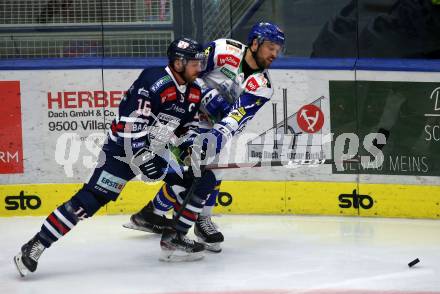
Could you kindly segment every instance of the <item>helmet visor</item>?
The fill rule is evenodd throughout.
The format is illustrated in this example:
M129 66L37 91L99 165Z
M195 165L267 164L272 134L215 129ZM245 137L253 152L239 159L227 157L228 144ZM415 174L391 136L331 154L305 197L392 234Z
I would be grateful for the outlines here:
M284 43L276 42L278 41L268 40L264 40L263 43L267 43L272 50L276 51L277 55L278 56L282 56L285 52L285 48Z
M204 52L200 52L200 53L195 54L193 58L188 59L188 61L194 62L198 64L200 67L201 71L202 71L206 70L208 57Z

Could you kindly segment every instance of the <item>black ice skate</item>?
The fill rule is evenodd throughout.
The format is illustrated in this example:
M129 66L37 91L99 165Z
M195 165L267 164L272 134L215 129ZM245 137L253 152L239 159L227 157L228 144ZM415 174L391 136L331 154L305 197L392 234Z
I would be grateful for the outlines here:
M38 264L38 260L45 249L46 249L35 235L29 242L23 245L20 252L14 257L14 261L16 266L19 273L22 277L26 276L30 272L34 272L36 269Z
M200 215L194 227L194 234L198 237L198 241L204 244L207 250L212 252L217 253L221 252L221 248L220 243L224 241L224 237L222 233L218 230L216 226L212 221L210 216L202 216Z
M153 212L154 208L153 207L153 203L150 201L147 206L143 208L139 213L133 214L130 218L130 222L122 225L123 227L131 229L144 231L146 232L155 233L159 234L163 232L164 228L171 228L173 224L171 219L167 219L165 216L161 216L157 215Z
M173 229L165 229L163 232L161 241L160 243L162 252L159 259L163 261L173 262L174 261L193 261L198 260L204 257L204 254L203 254L205 247L204 245L188 238L184 233L177 232Z

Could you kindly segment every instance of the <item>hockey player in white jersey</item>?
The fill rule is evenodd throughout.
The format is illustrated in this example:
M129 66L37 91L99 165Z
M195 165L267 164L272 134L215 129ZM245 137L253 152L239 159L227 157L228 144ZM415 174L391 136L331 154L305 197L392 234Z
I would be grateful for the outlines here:
M265 103L270 100L273 94L273 87L268 71L271 64L279 55L283 49L285 39L284 34L277 25L265 21L254 25L248 35L248 46L237 41L229 39L219 39L209 44L205 50L208 57L207 69L201 74L199 81L202 85L202 103L201 110L210 117L213 124L210 130L201 130L201 132L209 132L217 137L217 153L223 145L236 134L242 131L245 126ZM154 199L139 212L131 216L130 223L123 226L130 228L158 233L171 224L165 216L166 212L176 205L179 194L183 191L182 187L164 184ZM211 193L195 224L194 231L199 240L205 244L207 250L214 252L221 252L220 244L225 238L211 219L212 210L215 204L221 182L218 178L217 186Z

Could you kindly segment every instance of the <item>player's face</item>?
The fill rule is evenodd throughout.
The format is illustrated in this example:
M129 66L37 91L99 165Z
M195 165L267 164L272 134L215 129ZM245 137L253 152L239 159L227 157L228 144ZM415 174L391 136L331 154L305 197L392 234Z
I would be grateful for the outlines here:
M194 82L202 70L202 66L203 62L200 60L188 60L184 71L183 76L186 82Z
M282 49L280 45L269 41L265 41L259 46L256 57L256 61L259 67L262 68L269 68L271 64L279 55Z

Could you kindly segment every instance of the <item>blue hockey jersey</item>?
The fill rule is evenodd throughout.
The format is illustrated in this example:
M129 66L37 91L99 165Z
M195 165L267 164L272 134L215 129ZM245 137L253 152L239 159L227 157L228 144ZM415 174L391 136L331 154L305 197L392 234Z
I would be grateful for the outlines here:
M175 143L180 128L196 127L198 120L198 110L200 105L201 95L201 91L200 86L194 83L182 85L177 83L169 67L164 68L160 67L153 67L144 70L130 88L122 100L119 107L119 115L112 123L109 138L118 145L126 147L130 146L134 152L145 147L153 151L158 148L162 148L170 143Z

